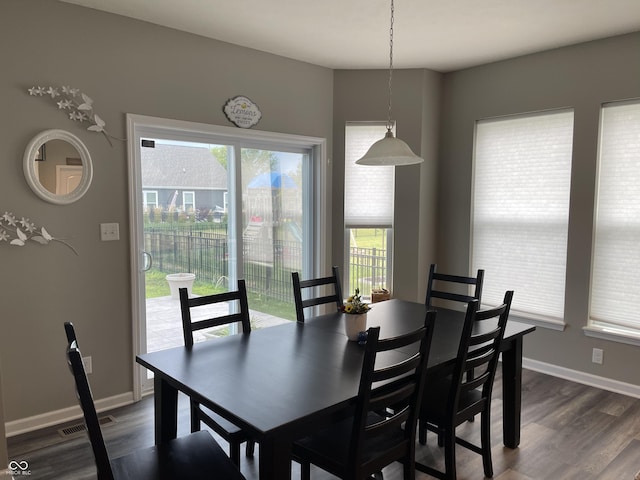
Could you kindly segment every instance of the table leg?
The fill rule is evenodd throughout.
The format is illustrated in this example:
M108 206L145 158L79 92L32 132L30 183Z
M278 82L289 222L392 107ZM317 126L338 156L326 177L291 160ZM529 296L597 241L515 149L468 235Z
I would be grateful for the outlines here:
M154 378L154 403L155 425L155 443L158 445L172 439L176 439L177 433L178 391L161 378L156 374Z
M504 445L510 448L517 448L520 442L521 414L522 361L523 345L523 338L521 336L512 340L502 353L503 393L503 441Z
M291 441L288 439L281 438L277 439L261 440L259 444L259 480L291 480Z

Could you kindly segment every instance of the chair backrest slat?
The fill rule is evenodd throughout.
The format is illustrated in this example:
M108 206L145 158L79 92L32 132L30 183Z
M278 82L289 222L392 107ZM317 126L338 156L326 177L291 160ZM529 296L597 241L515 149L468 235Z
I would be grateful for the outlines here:
M298 272L292 272L292 279L297 321L303 323L305 318L304 312L305 308L334 303L338 311L343 305L343 298L338 266L332 266L332 275L313 279L301 280ZM328 286L332 286L331 293L322 291L327 289Z
M180 288L179 293L185 346L192 347L194 343L193 336L194 331L235 323L241 324L243 333L247 333L251 331L250 318L245 281L242 279L238 279L238 290L203 296L190 298L189 297L187 288ZM229 314L222 314L218 315L212 314L203 319L193 320L192 315L192 309L205 306L226 303L232 301L237 301L239 305L239 311Z
M431 264L429 273L425 303L430 309L433 305L431 301L435 298L447 301L459 302L466 304L475 299L481 301L484 274L484 270L480 269L476 272L476 277L446 274L437 272L437 264ZM472 295L468 293L470 285L474 287ZM463 286L466 293L462 293L461 286ZM461 291L455 291L458 287Z

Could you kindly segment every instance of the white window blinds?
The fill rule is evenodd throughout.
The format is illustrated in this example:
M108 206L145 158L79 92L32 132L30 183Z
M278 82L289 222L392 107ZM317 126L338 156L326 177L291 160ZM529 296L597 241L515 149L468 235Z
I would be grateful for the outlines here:
M591 287L590 318L592 324L616 325L640 331L640 316L638 308L640 301L640 101L633 103L623 103L607 104L602 108L599 153L598 179Z
M562 323L564 314L565 278L573 129L573 111L557 111L481 121L476 125L473 206L472 247L472 272L481 267L486 270L483 292L483 304L496 305L502 302L505 290L515 290L512 308L513 313L548 320L555 323Z
M373 143L383 138L386 132L386 124L358 123L347 123L345 133L345 198L344 203L345 228L368 227L378 227L391 228L393 223L394 195L394 166L368 166L355 164L356 160L362 157Z

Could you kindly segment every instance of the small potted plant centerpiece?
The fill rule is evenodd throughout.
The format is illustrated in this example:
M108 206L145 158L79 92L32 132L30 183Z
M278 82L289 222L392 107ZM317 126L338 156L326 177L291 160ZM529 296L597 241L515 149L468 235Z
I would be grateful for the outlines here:
M368 304L364 303L361 298L359 288L356 288L354 294L348 298L342 309L345 314L345 323L346 335L350 341L357 341L359 333L366 330L367 320L367 313L371 308Z

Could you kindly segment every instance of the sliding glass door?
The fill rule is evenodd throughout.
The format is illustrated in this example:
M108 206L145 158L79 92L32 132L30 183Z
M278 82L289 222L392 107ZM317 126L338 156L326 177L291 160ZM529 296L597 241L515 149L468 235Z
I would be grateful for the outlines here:
M311 276L320 262L321 242L316 213L321 172L319 168L323 144L321 140L255 132L239 134L241 130L216 127L205 128L197 123L186 130L182 121L173 126L170 121L133 117L129 121L135 141L130 150L131 196L131 233L135 271L133 277L135 353L159 350L183 345L178 288L185 287L194 295L204 295L235 289L239 278L246 280L253 330L295 320L290 272L298 271ZM210 337L237 333L230 328L199 332L194 341L202 341ZM151 383L145 374L138 374L140 391L150 388Z

